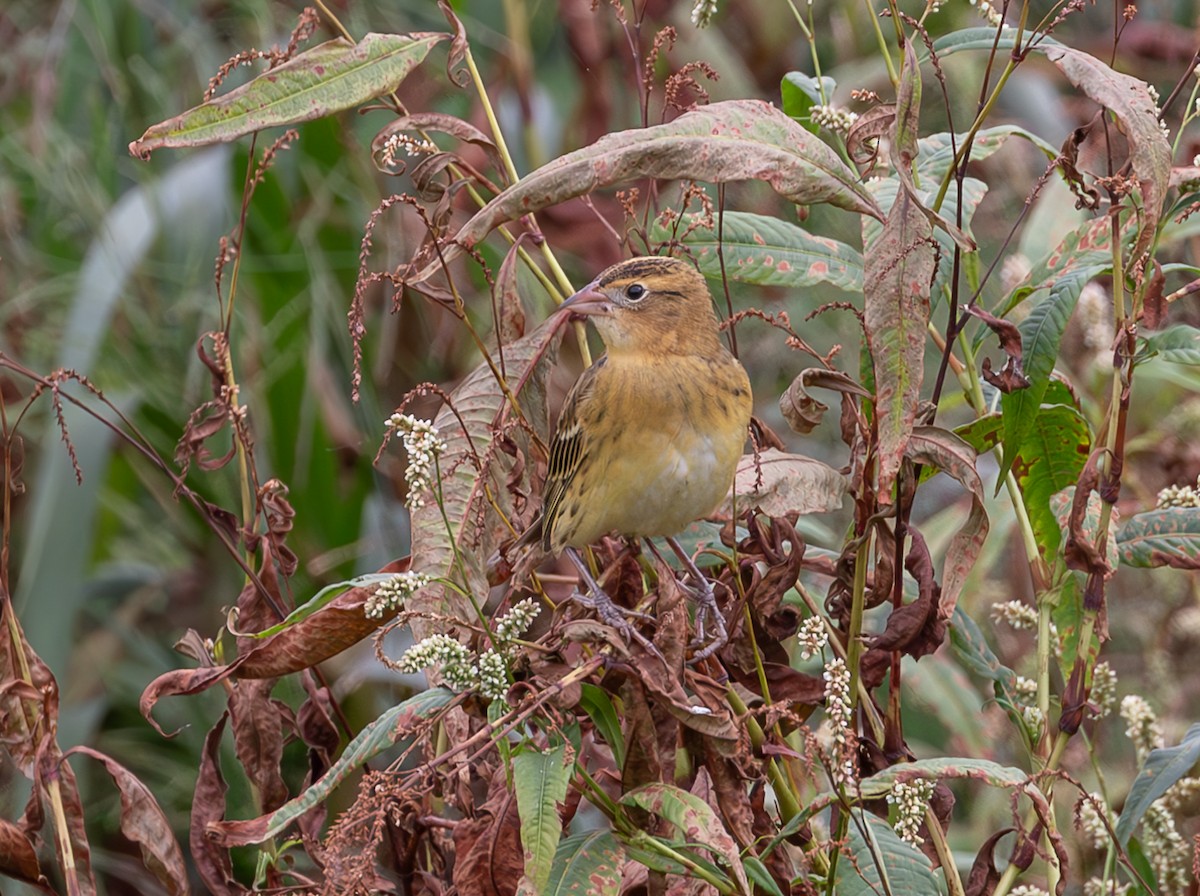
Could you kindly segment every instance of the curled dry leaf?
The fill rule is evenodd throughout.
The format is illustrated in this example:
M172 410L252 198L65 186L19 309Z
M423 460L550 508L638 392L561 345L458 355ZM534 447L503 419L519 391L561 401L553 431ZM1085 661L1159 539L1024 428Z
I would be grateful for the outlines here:
M171 895L189 893L187 870L180 847L164 812L148 788L126 768L107 755L86 746L76 746L65 755L83 755L98 761L110 775L120 794L120 825L122 833L139 847L145 866Z
M341 652L369 635L399 612L396 608L386 609L380 618L367 618L363 608L373 593L372 588L354 587L340 594L318 611L300 620L241 654L227 665L173 670L159 676L145 688L138 706L145 718L163 735L168 736L152 718L153 708L162 697L188 695L201 692L228 678L266 679L280 677L312 667ZM381 572L400 572L409 569L409 557L382 567Z
M793 431L802 434L810 433L820 422L828 406L809 395L808 389L815 386L870 399L871 393L843 372L821 368L807 368L800 373L780 398L779 405L782 414Z
M771 517L779 517L793 512L801 515L830 511L840 507L848 489L846 477L834 468L809 457L767 449L757 455L744 455L738 465L733 492L739 512L747 507L754 507ZM734 516L734 502L731 494L719 512L728 517Z

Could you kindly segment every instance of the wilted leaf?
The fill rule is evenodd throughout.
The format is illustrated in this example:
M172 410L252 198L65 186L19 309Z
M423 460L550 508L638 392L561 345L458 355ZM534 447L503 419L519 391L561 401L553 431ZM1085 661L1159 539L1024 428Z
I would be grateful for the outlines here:
M402 159L387 165L381 157L388 145L393 139L412 132L437 131L449 134L460 141L477 146L486 153L491 163L499 170L503 167L494 142L485 134L473 125L463 120L447 114L430 112L405 115L393 120L380 131L372 141L372 155L377 168L385 173L398 174L404 169Z
M202 828L211 842L232 846L260 842L278 834L328 797L332 791L363 766L369 760L411 734L412 729L452 701L456 695L444 688L434 688L416 695L385 711L355 736L328 772L299 795L273 812L254 819L239 821L222 821L224 787L222 783L222 811L211 820L206 818Z
M924 353L930 310L930 292L935 266L931 224L913 191L903 187L897 194L881 232L872 240L865 233L866 283L864 324L874 372L878 437L878 496L885 503L890 503L892 487L913 429L924 376ZM911 52L907 53L901 79L891 149L892 164L902 182L911 180L910 168L917 155L916 126L920 97L920 75Z
M152 717L153 707L164 697L196 694L230 677L265 679L281 677L316 665L357 643L398 613L398 608L388 608L377 618L367 617L363 608L375 589L367 587L352 587L339 593L317 611L299 616L299 620L225 665L173 670L158 676L144 690L139 703L142 714L161 733L165 734ZM409 569L409 557L386 565L381 572L394 573Z
M35 848L29 836L17 825L5 819L0 819L0 874L37 886L48 892L52 892L48 886L48 881L43 877Z
M500 224L606 186L646 178L702 181L718 183L757 179L768 183L783 197L797 204L829 203L863 215L880 217L878 208L853 171L827 145L777 109L759 100L732 100L699 107L666 124L608 134L588 147L567 154L531 173L493 199L455 234L437 262L431 261L409 278L415 282L429 278L462 247L472 248Z
M235 881L230 854L207 835L207 825L222 820L226 809L225 795L228 789L220 768L220 744L228 717L226 712L205 736L190 814L189 837L190 852L198 873L208 891L216 896L240 896L248 891Z
M1142 191L1136 236L1132 250L1132 257L1135 263L1148 248L1157 228L1171 172L1171 147L1158 119L1159 110L1144 81L1115 71L1099 59L1085 52L1059 44L1043 48L1047 58L1057 66L1075 86L1079 87L1092 99L1112 112L1129 142L1131 167Z
M935 466L959 482L971 496L971 507L967 519L952 537L947 547L942 579L942 600L939 610L940 619L946 620L953 614L961 589L981 550L989 530L989 522L985 511L982 483L975 465L976 456L973 448L952 433L935 427L922 426L915 429L909 447L909 453L914 461Z
M341 37L306 50L289 61L262 74L246 84L164 122L152 126L128 148L131 154L146 161L154 149L197 146L229 141L258 130L314 120L353 107L394 90L425 57L433 45L450 37L442 33L384 34L371 33L354 45Z
M170 894L185 894L189 892L187 869L181 850L166 815L148 788L126 768L110 757L87 746L77 746L68 751L66 757L75 754L87 756L101 763L119 789L121 806L119 818L122 833L139 847L145 866Z
M449 578L474 595L487 594L486 560L511 533L497 515L495 506L511 510L511 493L508 480L516 459L494 446L495 431L509 402L488 363L481 363L450 395L450 406L440 410L433 423L447 446L439 458L439 495L425 492L422 504L411 511L413 570L439 578ZM562 333L552 318L522 339L504 348L505 374L510 389L515 391L527 421L546 441L549 424L544 385ZM417 615L410 624L416 640L445 629L447 619L474 620L474 612L467 597L437 581L416 592L406 604Z
M744 455L738 465L733 491L739 511L747 507L756 507L769 516L782 516L790 512L803 514L826 512L840 507L849 486L843 474L821 462L804 456L767 449L757 455ZM726 516L732 516L734 503L730 497L719 512Z
M845 373L824 368L807 368L800 373L780 398L779 404L781 413L793 431L803 434L810 432L819 424L828 406L809 395L808 389L814 386L870 399L871 394Z

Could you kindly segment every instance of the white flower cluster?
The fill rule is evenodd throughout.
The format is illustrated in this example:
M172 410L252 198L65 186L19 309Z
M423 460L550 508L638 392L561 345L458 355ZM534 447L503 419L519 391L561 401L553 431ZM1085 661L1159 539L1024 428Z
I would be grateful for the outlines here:
M1155 714L1145 699L1137 695L1128 695L1121 700L1120 715L1127 722L1126 734L1133 741L1140 764L1152 750L1164 746L1164 736Z
M1083 892L1085 896L1133 896L1135 889L1134 885L1130 883L1119 883L1115 881L1101 878L1091 878L1085 882Z
M447 685L457 691L467 690L478 684L479 670L469 649L453 637L440 633L428 637L410 647L396 664L399 671L407 673L415 673L427 668L438 668Z
M1192 486L1171 485L1161 490L1158 494L1156 504L1157 509L1165 509L1173 507L1200 507L1200 478L1198 478L1196 484Z
M994 603L991 608L990 617L994 623L1004 622L1016 630L1036 630L1038 622L1037 610L1018 600L1012 600L1004 602Z
M992 6L988 0L968 0L971 6L976 7L980 14L988 23L994 27L1008 27L1004 22L1002 14Z
M1041 888L1032 885L1022 884L1015 887L1009 891L1010 896L1049 896L1048 892Z
M397 664L398 671L412 673L428 668L437 668L445 682L451 689L458 691L475 689L486 699L500 699L506 694L511 683L505 657L494 648L489 648L477 657L462 643L445 634L436 634L421 641L409 648ZM495 622L493 636L497 643L504 645L523 633L541 611L532 599L526 599L513 607Z
M850 672L843 659L836 657L826 664L823 675L826 685L825 705L826 715L831 727L833 743L830 759L833 779L839 784L848 785L855 781L856 775L857 738L853 726L853 711L850 696Z
M380 151L379 159L381 163L390 168L395 166L399 153L409 158L436 153L439 148L429 140L416 138L406 133L398 132L390 136L384 143Z
M858 113L828 105L814 105L810 111L810 118L813 123L832 132L846 134L858 118Z
M1096 706L1096 714L1099 719L1110 714L1115 707L1115 702L1117 686L1117 677L1110 664L1106 662L1101 662L1094 668L1090 698L1090 702Z
M407 489L407 505L411 510L425 506L424 493L431 490L437 457L445 451L446 444L430 421L421 420L407 414L395 413L385 421L387 428L400 434L409 459L405 474Z
M369 618L381 618L386 610L401 607L405 600L432 581L432 577L422 573L406 571L395 574L389 579L379 584L364 605L364 614Z
M801 648L801 659L806 660L821 653L828 643L828 634L822 616L809 616L802 621L797 632L797 638Z
M493 639L499 642L507 644L526 631L541 612L541 607L531 598L526 598L510 608L506 614L495 621L493 626L492 635Z
M1189 844L1177 830L1174 819L1161 798L1150 805L1143 818L1142 839L1144 850L1154 869L1160 892L1166 896L1183 896L1190 892L1191 851Z
M1090 799L1083 799L1079 806L1077 826L1088 843L1096 850L1104 850L1108 847L1111 837L1109 830L1099 808L1106 806L1100 793L1090 793ZM1114 824L1111 815L1108 819L1109 824Z
M697 0L691 12L691 21L693 25L700 28L707 27L718 10L719 5L718 0Z
M887 802L897 807L897 819L894 827L898 836L915 847L919 847L923 841L919 829L924 821L926 808L934 792L935 781L930 779L919 779L911 782L896 782L887 796Z

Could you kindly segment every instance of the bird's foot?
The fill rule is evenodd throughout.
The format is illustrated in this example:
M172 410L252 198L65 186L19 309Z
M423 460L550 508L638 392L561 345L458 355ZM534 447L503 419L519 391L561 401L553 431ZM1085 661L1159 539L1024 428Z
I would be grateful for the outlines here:
M587 588L585 594L581 588L573 595L573 599L595 611L602 622L618 631L629 641L635 642L662 660L662 655L656 646L632 625L629 619L634 618L653 622L656 618L648 614L618 606L601 588L583 561L573 549L568 548L566 553L576 567Z
M692 596L697 605L695 620L696 634L689 644L692 649L700 648L692 656L690 662L695 664L711 656L728 642L728 631L724 618L719 609L711 581L702 573L691 558L675 538L667 538L668 542L687 570L688 576L693 581L693 587L687 589ZM712 623L712 631L710 637L708 627Z

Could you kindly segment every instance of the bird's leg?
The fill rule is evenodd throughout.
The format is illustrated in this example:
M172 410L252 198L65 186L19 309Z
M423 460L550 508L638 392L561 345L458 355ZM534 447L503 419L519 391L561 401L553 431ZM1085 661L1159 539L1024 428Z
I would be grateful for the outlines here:
M586 564L574 548L567 547L564 552L574 565L587 589L586 596L579 591L573 596L576 600L594 609L601 621L621 632L629 639L633 640L656 655L661 656L657 648L629 623L627 616L634 616L653 621L653 616L617 606L604 591L591 573Z
M709 642L692 657L692 662L698 662L712 655L728 642L728 633L724 619L719 610L711 582L699 569L690 556L675 537L666 537L667 542L683 564L696 586L693 592L697 605L696 622L696 635L690 646L696 647ZM706 637L706 620L711 620L714 628L711 640Z

